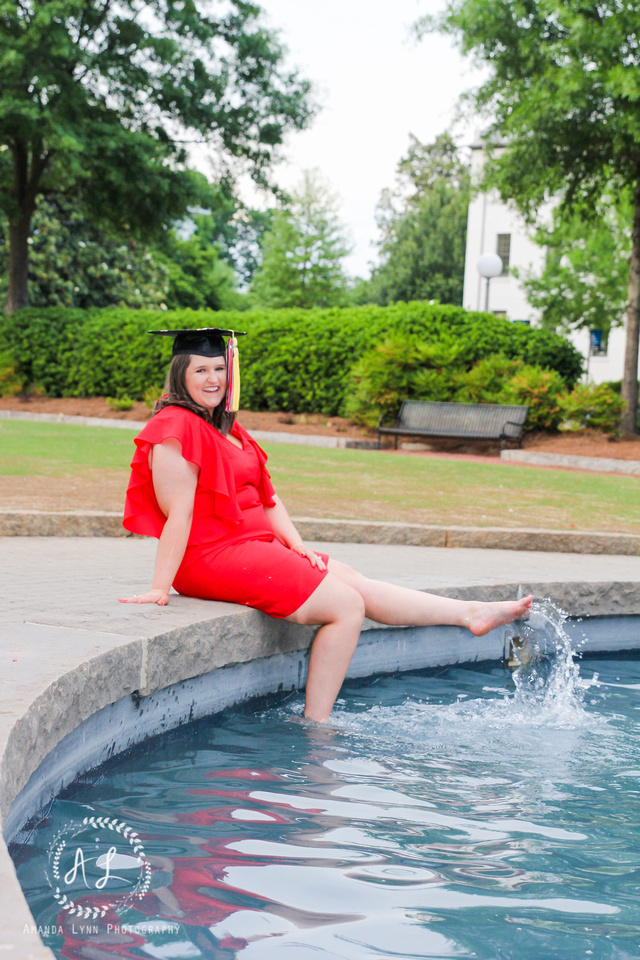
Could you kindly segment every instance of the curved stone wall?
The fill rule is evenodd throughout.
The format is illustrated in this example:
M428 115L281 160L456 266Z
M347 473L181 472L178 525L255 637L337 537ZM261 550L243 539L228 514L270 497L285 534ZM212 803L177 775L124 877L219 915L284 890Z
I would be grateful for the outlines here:
M0 812L5 840L10 841L28 819L79 773L147 737L253 696L304 685L307 650L315 630L273 620L250 609L178 598L172 611L124 611L132 626L127 634L113 615L109 623L76 614L74 622L50 624L37 642L39 622L13 620L11 628L23 670L21 682L6 681L2 720ZM588 650L640 648L640 582L589 581L533 583L502 582L484 585L440 587L439 592L452 596L497 599L513 597L518 587L553 598L575 617L589 617L589 623L576 626L589 634ZM502 658L504 650L504 630L497 630L478 641L461 628L389 628L368 622L349 673L354 676L459 662ZM39 960L53 956L32 930L32 921L5 846L0 851L0 894L3 906L0 934L3 956ZM44 643L55 644L55 657L46 657Z

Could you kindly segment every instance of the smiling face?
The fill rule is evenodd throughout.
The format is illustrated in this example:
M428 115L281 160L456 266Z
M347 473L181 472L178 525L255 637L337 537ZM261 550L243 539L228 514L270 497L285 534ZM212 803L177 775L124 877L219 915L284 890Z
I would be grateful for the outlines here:
M200 406L212 412L224 400L226 388L226 364L223 356L213 358L196 355L192 355L185 374L185 385L192 400Z

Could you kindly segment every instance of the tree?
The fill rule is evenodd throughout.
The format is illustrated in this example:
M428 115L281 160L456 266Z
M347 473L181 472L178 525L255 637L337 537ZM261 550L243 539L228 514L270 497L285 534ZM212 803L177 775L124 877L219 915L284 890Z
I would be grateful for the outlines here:
M342 226L336 212L336 199L322 181L317 171L306 171L301 186L291 196L289 203L274 214L272 225L263 236L262 248L263 258L262 263L255 275L250 291L252 301L261 306L270 307L325 307L344 304L346 296L346 280L341 263L349 251Z
M273 218L273 210L261 210L249 208L237 196L233 184L223 183L211 185L211 198L208 203L209 210L189 214L195 233L202 242L219 248L221 258L233 268L241 285L247 287L251 282L254 274L260 263L260 247L263 235L270 226Z
M220 257L219 247L206 241L201 234L195 233L187 239L182 239L171 232L165 239L161 250L153 251L153 259L166 270L168 278L164 303L168 309L188 308L217 310L242 308L244 297L236 291L236 279L232 267Z
M82 309L127 306L142 308L238 309L245 305L246 297L236 291L236 280L234 270L221 256L219 246L197 230L187 238L181 237L173 230L166 230L159 245L146 245L140 241L118 239L94 227L68 199L46 200L42 198L35 213L30 241L29 280L29 299L32 306L65 306ZM5 290L4 278L8 259L7 233L0 221L0 296ZM209 223L212 217L196 215L196 219Z
M29 301L33 307L65 306L85 309L110 306L159 307L166 303L169 286L168 269L155 258L150 250L138 241L117 239L95 228L67 198L55 200L41 199L34 217L30 248L28 280ZM0 220L0 297L6 294L6 281L9 255L7 230Z
M544 270L539 276L528 274L523 279L529 302L542 312L542 324L548 328L566 330L582 328L601 330L606 337L611 328L622 324L627 296L632 215L629 203L619 202L615 206L609 198L603 198L600 215L596 221L577 206L570 215L555 211L552 226L538 229L535 235L536 242L545 247L547 252Z
M458 37L462 50L489 68L489 77L468 98L475 108L490 119L489 141L504 147L486 166L486 186L497 186L503 199L512 199L531 220L540 204L558 192L566 209L583 203L588 210L609 188L631 190L633 214L623 391L626 407L622 428L635 433L638 398L638 361L640 321L640 51L638 40L638 4L609 0L587 3L580 0L449 0L442 17L420 21L418 30L439 29Z
M379 253L383 263L373 270L369 293L370 300L383 304L413 300L436 299L444 303L461 304L462 298L467 218L470 184L468 167L460 160L457 148L447 133L436 138L433 144L425 145L413 136L408 154L399 162L395 190L385 190L377 207L377 219L380 232Z
M234 215L215 236L216 242L220 245L221 255L234 269L241 285L249 287L261 261L261 254L260 250L264 234L270 228L273 218L273 210L252 209L240 204Z
M206 143L215 155L219 175L231 176L241 163L259 183L266 184L269 165L288 130L305 126L311 115L309 83L282 68L283 50L275 36L259 25L260 7L243 0L228 0L221 10L217 0L191 0L187 4L170 0L87 0L0 0L0 209L9 221L9 289L5 310L9 313L27 305L29 244L32 220L40 195L70 196L98 227L106 225L128 236L149 237L183 215L189 203L199 203L197 184L187 167L186 142Z

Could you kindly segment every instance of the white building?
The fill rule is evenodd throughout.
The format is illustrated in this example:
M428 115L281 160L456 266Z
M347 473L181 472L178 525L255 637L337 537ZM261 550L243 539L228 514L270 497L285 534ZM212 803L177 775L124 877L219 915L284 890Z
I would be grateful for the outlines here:
M477 271L477 262L482 253L497 253L504 262L503 274L490 280L488 311L514 321L523 321L535 325L539 318L539 311L528 304L522 285L513 272L514 266L521 275L530 271L541 273L544 266L545 250L532 241L523 219L513 205L502 202L496 191L474 195L469 205L464 278L463 305L468 310L486 310L487 282ZM609 334L608 342L599 348L594 344L590 351L590 343L598 340L598 334L585 329L570 333L569 338L588 360L587 378L596 383L622 379L624 363L625 341L625 327L615 327ZM481 142L476 142L472 147L471 177L473 183L478 183L485 160L485 152ZM541 214L551 216L552 203Z

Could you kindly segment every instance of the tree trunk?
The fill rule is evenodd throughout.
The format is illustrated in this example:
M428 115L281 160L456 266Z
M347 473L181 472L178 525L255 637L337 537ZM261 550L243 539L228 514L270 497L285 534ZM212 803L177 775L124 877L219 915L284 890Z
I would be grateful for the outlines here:
M31 223L35 209L41 178L49 162L51 155L43 151L41 142L37 141L30 144L16 139L11 145L13 160L13 187L12 206L9 218L9 283L7 300L3 311L8 315L28 306L29 239L31 230Z
M28 306L28 283L29 249L28 239L30 235L32 210L18 213L17 219L10 220L9 227L9 279L8 294L4 310L7 315Z
M624 370L622 385L622 395L626 405L621 424L623 431L637 434L638 388L638 370L640 327L640 172L634 188L634 215L632 233L632 250L630 260L629 293L626 326L626 340Z

